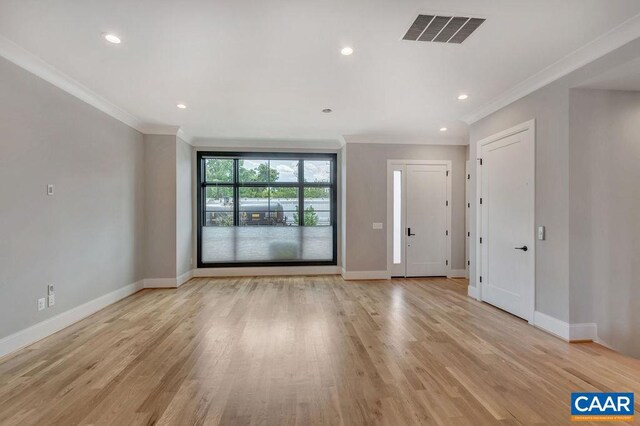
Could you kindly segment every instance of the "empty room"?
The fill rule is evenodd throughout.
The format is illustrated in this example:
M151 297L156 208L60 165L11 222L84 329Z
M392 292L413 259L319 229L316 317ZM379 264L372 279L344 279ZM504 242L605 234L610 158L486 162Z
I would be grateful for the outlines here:
M0 0L0 425L470 425L640 422L640 3L636 0L325 0L183 0Z

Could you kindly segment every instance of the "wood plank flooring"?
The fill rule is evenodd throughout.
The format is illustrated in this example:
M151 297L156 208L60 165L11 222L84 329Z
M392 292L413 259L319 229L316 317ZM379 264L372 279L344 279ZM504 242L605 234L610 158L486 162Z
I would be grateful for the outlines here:
M595 344L567 344L504 312L466 297L465 280L427 279L400 279L389 281L345 281L337 276L283 277L195 279L177 289L143 290L48 338L0 360L0 425L148 424L300 425L325 424L432 424L455 425L530 424L570 424L570 391L636 391L636 411L640 410L640 361L622 356Z

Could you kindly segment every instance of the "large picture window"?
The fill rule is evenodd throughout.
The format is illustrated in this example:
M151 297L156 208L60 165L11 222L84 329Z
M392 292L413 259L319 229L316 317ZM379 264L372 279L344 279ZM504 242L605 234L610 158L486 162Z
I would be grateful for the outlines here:
M337 257L336 196L336 154L252 153L198 152L198 267L302 265L335 265Z

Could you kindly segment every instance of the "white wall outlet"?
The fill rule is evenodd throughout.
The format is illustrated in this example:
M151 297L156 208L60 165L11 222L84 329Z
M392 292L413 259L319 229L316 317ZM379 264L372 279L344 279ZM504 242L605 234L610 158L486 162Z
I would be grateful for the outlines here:
M52 184L48 184L47 187L47 195L49 196L53 196L54 194L54 185Z
M48 297L48 306L51 307L55 305L55 296L54 294L50 294Z
M537 231L537 236L538 240L542 241L545 240L546 236L546 233L545 226L538 226Z
M39 312L45 309L46 307L46 303L45 298L41 298L37 301L38 303L37 307Z
M53 284L49 284L48 287L48 295L50 295L54 294L54 286Z
M378 223L374 222L372 225L373 229L378 229L376 230L383 229L383 223Z

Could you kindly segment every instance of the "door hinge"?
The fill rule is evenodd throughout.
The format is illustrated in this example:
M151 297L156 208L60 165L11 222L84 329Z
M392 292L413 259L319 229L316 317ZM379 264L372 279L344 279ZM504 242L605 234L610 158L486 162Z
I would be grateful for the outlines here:
M470 174L468 174L467 177L468 180L470 180Z
M470 266L470 260L468 260L467 263L468 266Z
M448 231L447 229L445 235L448 236Z
M479 240L480 244L482 244L482 238L481 236Z
M449 170L446 171L446 176L449 176Z
M469 234L466 236L470 237L470 232L466 233Z
M482 283L482 276L478 277L480 278L480 283Z
M484 165L483 164L483 162L482 158L478 158L480 166Z
M480 201L481 206L483 204L483 200L481 196Z
M470 208L470 203L468 203L468 208Z
M445 204L447 207L449 205L448 200L447 200Z
M446 260L446 264L448 267L448 260Z

